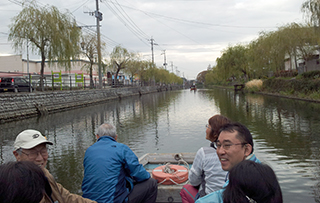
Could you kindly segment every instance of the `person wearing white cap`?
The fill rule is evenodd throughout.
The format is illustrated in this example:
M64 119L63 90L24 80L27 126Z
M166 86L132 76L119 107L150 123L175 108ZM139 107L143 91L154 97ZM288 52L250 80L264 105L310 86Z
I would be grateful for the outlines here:
M29 129L21 132L16 138L14 145L14 149L13 153L17 161L30 161L34 163L40 167L43 171L48 180L48 183L51 188L51 194L46 192L40 203L94 203L96 202L76 194L71 193L60 184L56 182L54 178L46 168L45 168L47 163L48 157L47 144L52 145L54 144L46 139L40 132L36 130Z

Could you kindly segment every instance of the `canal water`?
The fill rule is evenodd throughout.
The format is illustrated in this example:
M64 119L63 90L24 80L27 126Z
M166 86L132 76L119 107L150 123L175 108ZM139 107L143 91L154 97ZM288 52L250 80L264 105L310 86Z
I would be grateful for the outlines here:
M24 129L36 129L42 132L54 145L50 146L49 157L47 167L57 180L61 184L72 192L81 194L81 184L83 176L83 168L82 163L85 150L96 141L95 136L96 129L101 123L108 122L112 123L117 127L118 141L129 146L139 157L146 153L159 152L196 152L199 148L210 144L205 138L206 125L209 118L216 114L221 114L246 125L250 130L254 138L254 146L256 155L261 161L270 165L274 170L280 182L285 202L299 203L304 202L320 202L320 152L319 148L320 142L320 104L263 95L236 93L232 90L218 89L211 90L199 90L195 91L185 90L157 93L127 98L85 108L58 113L38 118L33 118L0 125L0 163L15 160L12 153L15 136Z

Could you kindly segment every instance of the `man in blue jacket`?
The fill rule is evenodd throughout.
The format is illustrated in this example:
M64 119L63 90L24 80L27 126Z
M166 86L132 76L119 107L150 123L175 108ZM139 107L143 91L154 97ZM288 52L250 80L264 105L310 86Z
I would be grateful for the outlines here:
M132 203L139 202L152 203L156 201L157 193L157 181L149 176L150 175L139 162L137 157L129 147L123 144L117 142L116 127L110 124L106 123L100 126L97 131L97 142L88 148L85 154L83 165L84 165L84 176L82 184L83 197L89 198L98 202L99 203L121 203L125 202Z
M253 142L252 136L249 130L243 125L239 123L230 123L225 125L220 129L220 133L218 138L216 142L213 143L220 161L222 169L226 171L230 171L233 167L239 163L244 160L250 160L258 163L262 163L256 157L254 153ZM223 189L215 191L197 200L196 203L223 203L223 193L224 189L228 184L229 180L228 179L228 175L227 173L226 182Z

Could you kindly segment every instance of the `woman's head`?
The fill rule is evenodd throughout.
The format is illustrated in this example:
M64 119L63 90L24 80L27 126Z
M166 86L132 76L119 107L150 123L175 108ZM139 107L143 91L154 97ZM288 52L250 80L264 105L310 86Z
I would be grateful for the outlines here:
M223 194L224 203L240 202L249 203L253 202L262 203L283 203L281 189L276 176L272 168L267 165L247 160L241 162L230 170L229 177L229 183L226 188Z
M20 202L27 203L33 203L40 202L45 192L46 178L41 168L32 162L30 161L19 161L15 162L9 162L0 166L0 203L16 203Z
M230 120L226 117L218 114L213 116L208 120L208 126L206 132L206 139L210 140L212 142L216 141L216 140L218 137L220 128L224 125L228 123L231 123L231 120Z

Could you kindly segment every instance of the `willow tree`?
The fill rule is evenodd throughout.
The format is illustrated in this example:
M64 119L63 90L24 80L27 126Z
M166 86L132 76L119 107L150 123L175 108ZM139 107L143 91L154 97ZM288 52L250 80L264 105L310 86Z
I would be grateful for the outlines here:
M270 72L277 72L284 69L284 61L285 57L289 52L289 46L290 44L288 40L282 32L276 31L272 31L270 32L260 32L258 38L250 43L248 46L247 56L249 67L251 77L263 77L267 76Z
M214 74L215 74L221 78L225 81L229 78L231 72L230 68L231 69L229 65L228 64L227 54L226 53L222 53L221 57L218 57L216 60L216 64L217 62L216 69L219 71L215 71Z
M293 23L286 26L287 27L283 27L278 31L282 36L286 36L285 37L283 41L287 42L288 46L287 51L290 56L290 57L294 57L295 61L295 65L297 68L297 59L302 59L307 62L311 59L313 59L316 51L319 50L319 44L320 40L319 33L315 31L314 27L312 26L306 26L301 24Z
M124 71L129 74L131 81L132 82L133 82L134 76L137 75L138 75L139 71L141 66L143 65L141 61L137 60L130 60L128 64L127 63L127 67Z
M16 16L12 19L13 23L9 26L10 30L8 39L13 41L13 47L17 50L21 50L30 42L31 53L41 55L41 66L40 75L41 73L40 84L42 91L43 89L43 78L46 59L50 63L56 60L60 66L64 66L67 70L71 68L71 59L75 59L79 53L79 46L80 30L72 16L69 12L61 13L55 6L45 7L39 7L34 3L32 3L28 6L23 8L23 10Z
M309 22L312 26L319 27L320 25L320 1L318 0L306 0L302 5L302 6L301 10L306 14L306 18L307 22Z
M218 73L227 81L230 77L235 78L242 78L247 79L248 69L247 71L248 66L247 57L246 55L247 49L245 46L241 45L237 45L232 47L230 46L225 50L223 52L222 56L216 60L217 62L217 69L220 71L216 73Z
M110 59L111 65L115 70L116 71L114 76L115 78L116 84L117 82L117 77L120 71L121 70L127 68L130 61L131 60L133 59L136 54L132 52L129 52L127 49L120 46L116 46L110 55Z
M155 72L154 78L156 83L167 84L168 84L174 81L171 81L170 78L169 71L165 69L161 68L157 68Z
M227 53L230 54L229 62L232 67L233 74L235 75L237 74L239 78L241 77L245 80L249 79L248 78L248 68L247 51L247 47L239 44L235 46L229 48Z
M147 81L151 80L152 76L150 73L150 69L151 69L156 65L150 61L141 61L141 64L139 68L138 73L141 83L141 85L144 85Z

